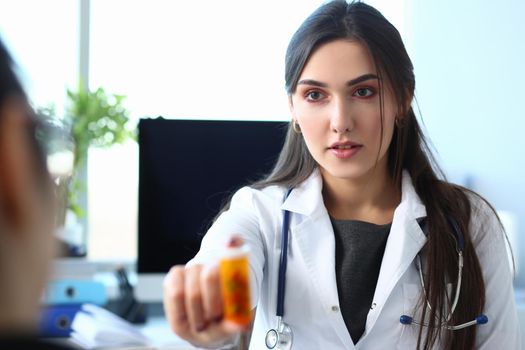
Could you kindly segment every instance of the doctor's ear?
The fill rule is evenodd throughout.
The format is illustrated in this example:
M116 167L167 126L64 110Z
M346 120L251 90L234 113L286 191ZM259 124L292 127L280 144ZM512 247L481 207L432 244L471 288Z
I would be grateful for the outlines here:
M292 96L290 93L288 96L288 105L289 109L293 116L294 111L294 107L293 103Z
M406 115L409 111L411 107L414 96L413 92L407 91L407 96L405 101L404 102L403 106L401 106L402 110L401 112L402 114L400 115Z

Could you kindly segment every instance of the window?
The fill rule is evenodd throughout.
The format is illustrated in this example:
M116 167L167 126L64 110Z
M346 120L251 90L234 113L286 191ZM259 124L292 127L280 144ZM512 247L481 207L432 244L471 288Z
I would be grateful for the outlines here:
M66 96L66 88L75 86L77 80L78 42L78 5L75 1L65 0L57 0L50 2L44 2L36 0L20 0L16 1L2 1L0 13L0 35L10 51L15 61L18 65L20 77L30 99L35 107L45 107L51 104L55 105L57 114L64 110L64 103Z

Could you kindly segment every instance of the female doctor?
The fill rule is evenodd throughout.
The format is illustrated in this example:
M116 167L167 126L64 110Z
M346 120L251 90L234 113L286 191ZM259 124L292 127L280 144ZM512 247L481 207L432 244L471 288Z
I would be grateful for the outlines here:
M292 118L284 146L273 171L266 179L236 192L227 209L219 216L202 241L201 250L189 264L172 268L165 279L165 311L171 327L179 336L200 347L219 348L231 341L240 329L223 320L217 267L205 267L233 234L239 235L250 248L253 305L256 310L250 349L350 349L519 349L520 337L512 287L512 277L506 254L505 234L493 208L480 196L462 187L446 182L432 158L411 106L415 84L413 67L397 30L374 8L359 2L332 1L322 6L305 21L291 39L286 55L286 86ZM288 260L283 284L278 277L283 255ZM275 311L280 300L283 307Z

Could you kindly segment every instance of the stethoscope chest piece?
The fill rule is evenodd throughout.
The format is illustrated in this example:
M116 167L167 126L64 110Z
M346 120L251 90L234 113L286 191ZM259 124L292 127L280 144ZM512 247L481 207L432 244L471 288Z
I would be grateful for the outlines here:
M285 350L290 350L291 348L293 335L290 327L283 322L279 322L278 329L270 329L267 333L265 339L265 344L268 349Z
M274 349L277 345L279 339L279 335L277 331L274 329L270 329L267 333L265 339L265 343L267 348L270 349Z

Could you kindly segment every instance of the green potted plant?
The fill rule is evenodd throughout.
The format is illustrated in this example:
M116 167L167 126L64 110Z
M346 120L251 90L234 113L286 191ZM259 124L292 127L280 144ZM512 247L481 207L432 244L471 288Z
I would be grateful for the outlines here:
M88 91L80 85L76 91L68 90L67 94L69 103L67 107L66 122L70 127L70 131L75 145L73 167L73 176L77 181L70 186L68 199L69 207L79 216L84 215L77 202L79 191L84 190L86 184L78 183L78 170L86 164L89 146L106 148L136 137L134 128L130 127L129 111L123 106L124 96L106 93L104 89L100 87L94 91Z
M106 148L130 139L136 140L135 128L130 125L129 111L123 106L124 96L108 93L101 87L93 91L89 91L80 84L77 90L67 90L67 101L64 115L59 123L69 136L72 144L72 167L70 172L56 177L58 205L57 225L68 231L66 218L72 214L77 218L82 218L85 214L79 203L80 194L86 190L86 185L84 181L89 147L99 147ZM38 113L46 119L48 125L51 120L56 124L57 119L53 108L39 108ZM68 236L67 232L61 236Z

